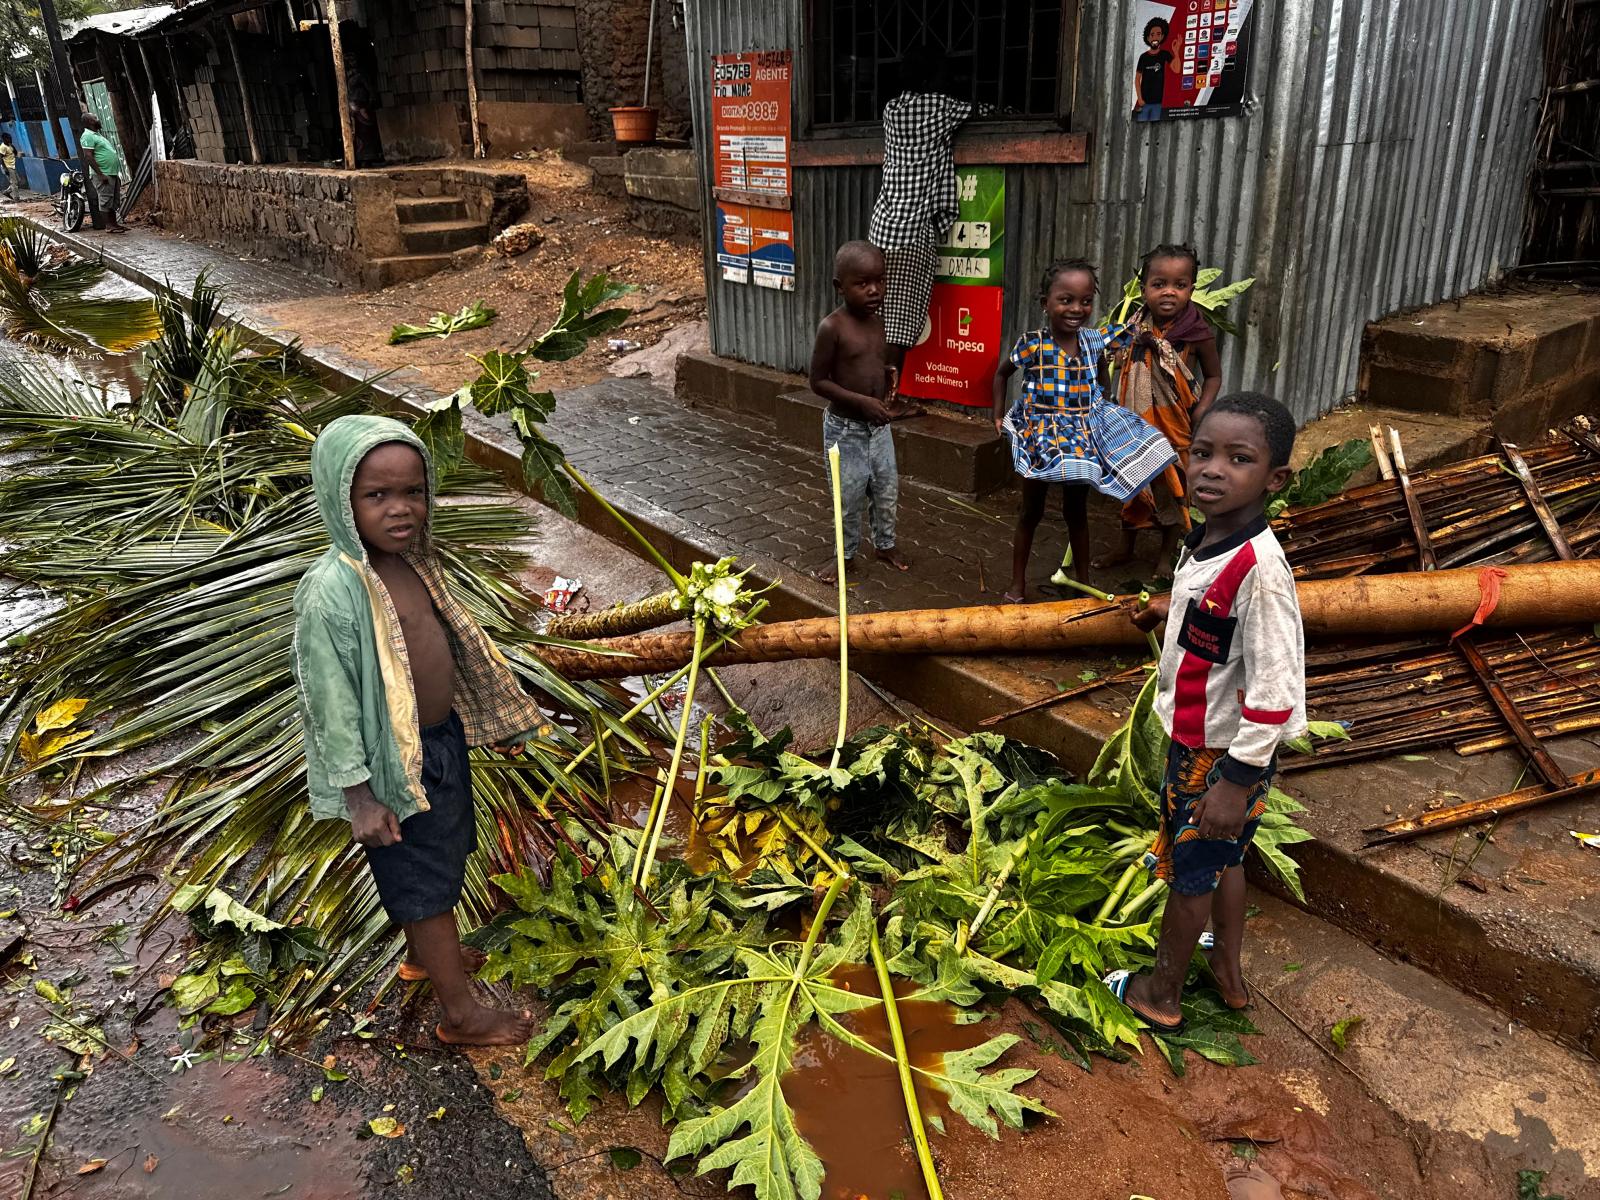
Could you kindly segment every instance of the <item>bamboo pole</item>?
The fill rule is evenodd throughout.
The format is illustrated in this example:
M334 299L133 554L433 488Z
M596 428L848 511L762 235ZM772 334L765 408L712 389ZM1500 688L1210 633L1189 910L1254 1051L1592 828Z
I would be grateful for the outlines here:
M1363 831L1371 835L1363 848L1369 848L1503 816L1553 802L1584 798L1600 790L1600 770L1588 772L1576 778L1569 787L1553 792L1541 784L1495 797L1472 801L1423 813L1413 818L1403 818L1385 825L1371 827Z
M222 16L221 21L232 60L241 95L242 106L252 164L259 165L262 161L252 102L239 51L233 21L233 15Z
M478 160L485 157L479 120L479 106L475 65L474 28L474 0L463 0L465 11L465 61L467 94L472 135L473 157Z
M330 45L334 69L345 169L353 171L356 167L356 160L353 121L350 110L345 63L337 4L337 0L324 0L326 19L329 27Z
M850 619L852 645L861 654L932 654L1037 653L1084 647L1143 645L1145 638L1126 615L1117 611L1075 620L1080 612L1100 602L1081 601L859 614ZM1420 632L1451 632L1470 622L1481 601L1478 568L1301 581L1297 590L1307 638L1330 638L1379 633L1392 638ZM1532 628L1591 623L1600 619L1600 560L1507 566L1499 603L1484 621L1486 627ZM687 663L693 639L687 632L626 637L599 644L612 653L598 654L545 646L539 656L568 679L609 678L673 670ZM839 622L830 616L753 627L711 658L711 665L836 656L839 650Z

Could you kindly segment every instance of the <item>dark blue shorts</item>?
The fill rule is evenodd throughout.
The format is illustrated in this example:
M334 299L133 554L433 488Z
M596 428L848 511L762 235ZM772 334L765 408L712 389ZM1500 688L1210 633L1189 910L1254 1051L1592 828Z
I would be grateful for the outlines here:
M467 746L461 719L453 711L446 721L420 730L423 752L422 782L430 807L401 822L401 841L393 846L364 848L384 910L395 924L409 924L453 910L461 898L467 859L478 845Z
M1146 860L1159 878L1167 882L1173 891L1181 895L1202 896L1216 889L1225 870L1240 865L1266 810L1266 799L1275 772L1270 768L1247 795L1245 824L1238 839L1201 839L1192 818L1193 808L1220 775L1220 763L1227 750L1208 748L1191 749L1173 741L1168 757L1163 787L1161 828Z

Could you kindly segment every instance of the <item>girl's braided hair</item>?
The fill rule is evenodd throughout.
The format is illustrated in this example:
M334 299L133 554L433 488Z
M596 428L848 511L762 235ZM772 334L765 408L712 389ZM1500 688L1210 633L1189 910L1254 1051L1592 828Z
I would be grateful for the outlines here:
M1041 304L1047 301L1051 287L1060 275L1072 271L1084 271L1090 276L1094 289L1098 292L1098 277L1096 267L1086 259L1081 257L1055 259L1051 262L1042 275L1039 287L1038 299Z
M1154 261L1165 259L1187 259L1191 264L1191 271L1197 273L1199 269L1198 253L1194 247L1186 244L1163 243L1156 246L1142 257L1139 272L1139 278L1142 283L1147 279L1149 268Z

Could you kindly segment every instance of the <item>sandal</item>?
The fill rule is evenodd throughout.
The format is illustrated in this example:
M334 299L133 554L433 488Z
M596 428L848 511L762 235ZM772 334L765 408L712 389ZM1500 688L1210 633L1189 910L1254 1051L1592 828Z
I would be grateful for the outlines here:
M1134 1006L1127 998L1128 987L1135 975L1132 971L1123 969L1113 971L1106 975L1102 981L1117 1001L1125 1006L1147 1025L1156 1036L1181 1034L1186 1027L1186 1019L1180 1016L1176 1023L1169 1023Z

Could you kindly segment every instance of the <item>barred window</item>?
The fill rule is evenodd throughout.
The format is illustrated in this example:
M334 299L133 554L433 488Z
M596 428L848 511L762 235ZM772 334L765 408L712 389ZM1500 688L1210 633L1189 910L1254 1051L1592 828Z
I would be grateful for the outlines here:
M903 88L902 80L928 79L931 59L942 76L940 89L977 104L993 105L999 117L1056 118L1064 114L1069 73L1076 0L812 0L811 11L812 37L811 93L813 126L843 126L878 122L884 103Z

